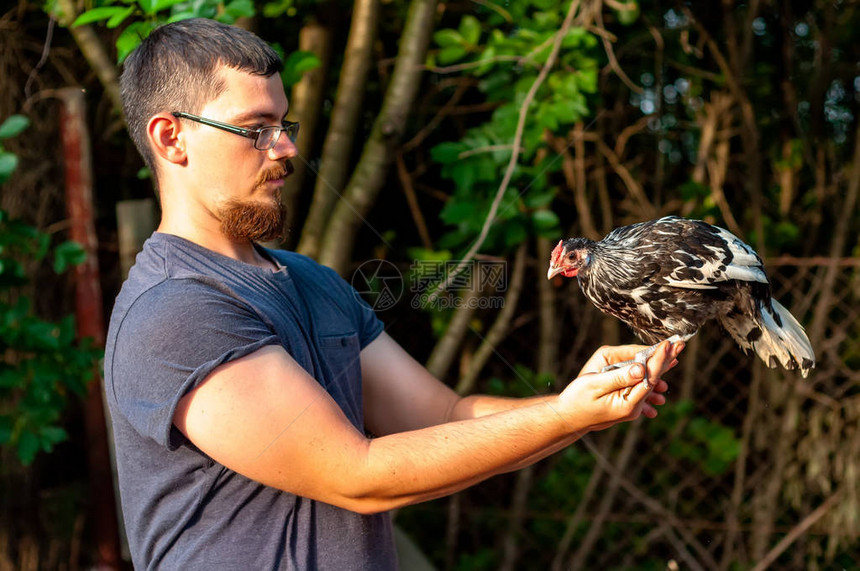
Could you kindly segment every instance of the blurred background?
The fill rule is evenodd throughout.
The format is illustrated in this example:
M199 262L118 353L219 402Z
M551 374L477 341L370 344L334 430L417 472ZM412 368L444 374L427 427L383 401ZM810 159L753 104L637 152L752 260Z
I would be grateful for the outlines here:
M860 98L860 1L641 2L637 1L230 0L5 0L0 7L0 569L127 569L98 380L107 316L136 250L159 221L151 180L127 135L118 100L117 76L124 58L154 26L179 17L208 17L250 28L283 52L291 119L302 123L296 169L283 191L291 214L291 232L283 244L336 269L373 304L389 333L456 391L525 396L557 390L574 378L585 359L602 344L634 342L631 332L593 308L572 280L545 280L550 251L559 239L577 235L598 239L614 227L670 214L707 220L730 230L753 246L765 261L775 296L805 325L819 361L809 376L764 367L711 324L690 342L670 380L669 402L658 417L593 434L536 466L394 514L404 547L404 569L860 569L860 243L858 113Z

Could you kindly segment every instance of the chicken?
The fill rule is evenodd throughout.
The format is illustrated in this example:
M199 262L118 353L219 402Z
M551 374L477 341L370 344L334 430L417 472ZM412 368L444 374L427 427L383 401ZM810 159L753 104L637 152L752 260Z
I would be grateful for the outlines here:
M751 247L726 230L700 221L669 216L616 229L597 242L582 237L560 241L553 251L547 277L551 279L555 276L576 277L583 293L599 309L624 321L646 344L656 344L665 339L672 341L686 340L693 336L705 322L715 318L744 351L753 350L771 369L780 364L787 369L800 369L804 378L815 365L814 352L803 328L788 310L771 297L770 285L760 258ZM637 355L635 361L644 363L657 345Z

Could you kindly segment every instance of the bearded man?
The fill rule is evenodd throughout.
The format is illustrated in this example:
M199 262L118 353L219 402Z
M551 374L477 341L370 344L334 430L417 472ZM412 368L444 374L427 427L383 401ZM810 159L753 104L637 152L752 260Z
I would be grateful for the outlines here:
M646 370L640 364L601 374L602 366L631 358L641 346L600 349L562 394L513 399L476 395L462 398L430 374L383 331L382 323L335 272L295 253L264 248L256 243L280 236L285 221L279 193L296 153L297 124L285 120L289 104L278 72L282 61L267 44L246 30L194 18L158 27L126 61L121 83L124 109L133 140L153 173L162 208L161 224L143 248L116 301L109 329L105 361L105 393L113 424L123 516L135 569L394 569L397 564L388 510L450 494L492 476L526 466L574 442L585 433L644 415L653 417L667 387L659 377L672 366L681 347L664 343L646 365L655 390L642 383Z

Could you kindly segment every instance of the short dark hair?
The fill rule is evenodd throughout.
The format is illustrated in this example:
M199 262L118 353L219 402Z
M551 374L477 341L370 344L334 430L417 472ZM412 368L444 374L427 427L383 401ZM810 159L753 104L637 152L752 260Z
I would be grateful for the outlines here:
M156 28L126 59L120 81L122 103L130 135L148 167L156 174L154 156L147 139L146 130L149 119L157 113L180 111L197 114L203 106L224 91L225 85L216 72L221 67L229 67L255 75L268 77L282 70L283 64L277 53L260 38L247 30L202 18L195 18L175 22Z

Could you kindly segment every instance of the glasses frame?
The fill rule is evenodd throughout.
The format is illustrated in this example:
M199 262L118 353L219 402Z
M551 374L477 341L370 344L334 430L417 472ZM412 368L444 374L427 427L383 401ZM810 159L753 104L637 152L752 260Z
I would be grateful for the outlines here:
M275 147L280 139L281 133L285 132L292 143L296 143L299 130L299 122L283 120L281 126L267 126L256 129L249 129L183 112L172 112L174 117L187 119L201 124L209 126L253 140L255 149L265 152ZM267 147L261 148L258 143L263 132L277 129L277 133L272 136L272 141Z

